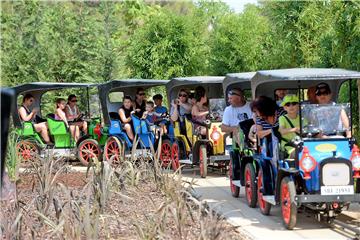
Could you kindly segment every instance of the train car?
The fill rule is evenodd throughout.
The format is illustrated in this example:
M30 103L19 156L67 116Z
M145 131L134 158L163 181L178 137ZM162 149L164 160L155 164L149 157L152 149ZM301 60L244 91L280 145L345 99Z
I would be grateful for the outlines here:
M300 126L298 135L286 145L295 149L293 157L285 152L279 143L281 140L273 127L271 138L263 138L258 147L258 151L253 155L260 167L257 178L257 187L258 203L261 213L268 216L272 205L280 205L284 226L288 229L292 229L296 226L298 208L302 206L314 211L319 218L325 217L330 222L351 202L360 202L360 191L359 187L360 171L360 152L352 136L351 113L351 85L349 81L360 78L360 73L342 69L299 68L263 71L258 71L251 81L253 98L261 96L274 97L275 90L283 89L296 95L300 101L299 122ZM347 83L349 102L337 103L339 92L342 85L346 88L345 83ZM316 85L317 103L304 99L308 91ZM318 104L320 98L326 96L332 100L327 104ZM288 107L298 103L289 103Z

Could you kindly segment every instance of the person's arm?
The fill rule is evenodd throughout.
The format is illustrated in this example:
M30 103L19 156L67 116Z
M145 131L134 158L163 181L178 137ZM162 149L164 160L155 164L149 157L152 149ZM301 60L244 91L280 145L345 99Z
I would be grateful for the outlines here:
M227 133L236 133L238 131L238 127L236 126L230 127L232 126L227 125L222 123L221 126L221 131Z
M34 108L30 114L27 114L25 108L23 107L21 107L18 111L21 119L24 121L28 121L32 120L36 113L36 109Z
M343 125L346 130L347 128L346 133L346 137L349 138L351 137L351 132L350 129L349 131L350 125L349 119L345 111L342 108L341 113L341 120Z
M68 122L66 116L66 115L61 109L57 108L56 110L56 114L59 116L62 121L64 121L65 124L68 128L69 126Z
M127 118L126 119L125 113L123 109L119 109L119 114L120 118L123 123L127 123L131 121L131 117Z
M176 105L173 101L172 103L172 108L170 114L171 112L171 116L170 117L173 122L177 121L179 117L179 113L177 107L177 103Z
M264 138L266 136L272 133L272 129L265 130L264 131L262 126L257 124L256 127L257 134L260 139Z
M65 115L67 119L67 120L72 121L75 119L75 116L71 115L69 109L70 108L67 104L65 107L64 113L65 111Z
M198 106L196 106L196 105L192 107L192 115L195 116L202 117L200 116L205 116L210 113L209 112L209 111L200 112Z
M193 111L192 110L192 105L186 102L187 103L182 103L179 99L178 102L179 100L179 105L185 109L186 111L187 112Z

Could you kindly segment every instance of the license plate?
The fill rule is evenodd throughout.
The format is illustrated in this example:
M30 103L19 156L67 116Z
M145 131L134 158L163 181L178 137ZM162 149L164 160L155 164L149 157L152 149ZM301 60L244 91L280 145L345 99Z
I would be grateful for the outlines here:
M354 189L353 185L348 185L346 186L321 186L321 195L349 195L354 194Z

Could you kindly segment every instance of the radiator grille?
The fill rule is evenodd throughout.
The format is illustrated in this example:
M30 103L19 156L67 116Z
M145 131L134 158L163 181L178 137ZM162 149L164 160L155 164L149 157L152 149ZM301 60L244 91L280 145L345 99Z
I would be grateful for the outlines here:
M347 164L343 163L327 163L323 166L322 171L322 181L324 186L342 186L349 185L350 183L350 175L349 167Z

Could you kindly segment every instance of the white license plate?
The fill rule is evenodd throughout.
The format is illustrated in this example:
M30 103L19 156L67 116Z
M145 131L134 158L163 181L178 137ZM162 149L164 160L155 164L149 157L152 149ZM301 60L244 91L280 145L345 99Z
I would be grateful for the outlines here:
M321 186L321 195L349 195L354 194L354 189L353 185L348 185L346 186Z

